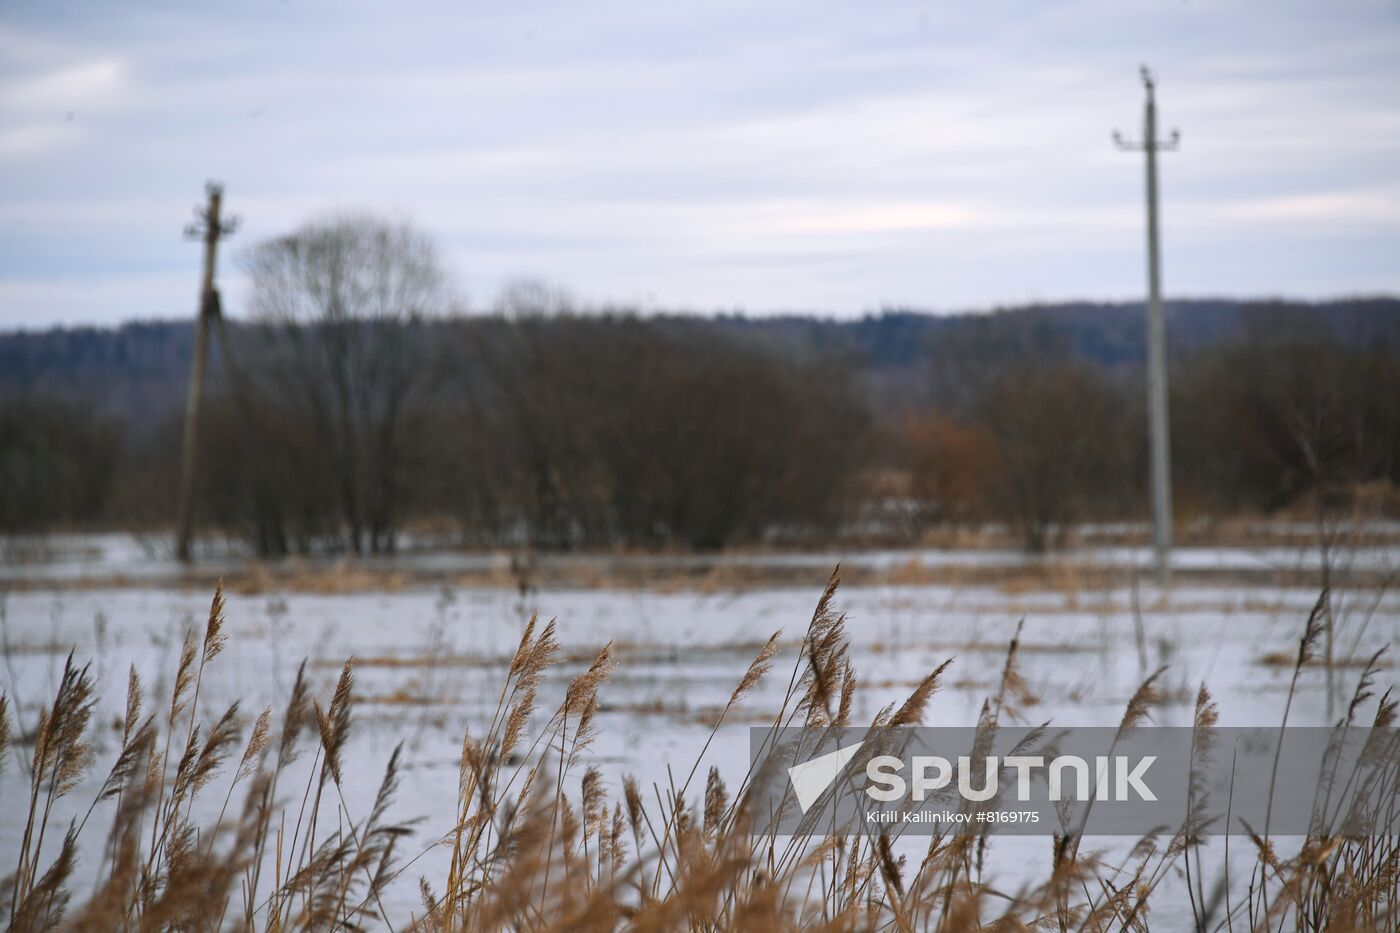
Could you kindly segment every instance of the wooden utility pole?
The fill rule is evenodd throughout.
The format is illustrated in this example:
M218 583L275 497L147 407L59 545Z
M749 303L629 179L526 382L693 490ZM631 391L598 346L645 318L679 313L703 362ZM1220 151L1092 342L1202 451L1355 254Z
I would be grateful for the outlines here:
M1157 134L1153 76L1144 65L1140 74L1146 91L1143 137L1139 142L1128 142L1116 131L1113 139L1120 149L1145 152L1146 170L1148 296L1147 321L1147 372L1154 552L1156 568L1165 583L1170 571L1170 552L1172 545L1172 500L1171 491L1165 319L1162 305L1159 256L1157 152L1176 150L1181 135L1174 129L1166 140L1159 140Z
M236 218L221 219L222 185L212 181L206 184L207 206L196 209L196 220L185 228L184 234L187 239L202 240L204 245L202 275L182 442L181 470L178 505L177 556L181 562L190 562L199 424L208 351L210 322L221 318L220 300L215 285L217 246L220 239L232 233L238 224Z

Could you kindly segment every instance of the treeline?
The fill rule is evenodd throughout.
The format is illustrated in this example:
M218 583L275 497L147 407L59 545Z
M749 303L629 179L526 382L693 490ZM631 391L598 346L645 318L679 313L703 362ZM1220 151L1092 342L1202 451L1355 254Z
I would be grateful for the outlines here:
M37 395L30 397L10 397L0 404L0 532L27 531L94 523L105 517L122 447L119 428L112 419L98 417L78 406Z
M858 374L870 395L871 407L881 416L946 403L948 379L936 379L928 357L939 348L957 347L960 355L978 360L1065 359L1112 371L1134 369L1144 357L1144 310L1139 303L1064 302L971 312L934 314L892 309L850 320L790 315L753 317L727 313L705 318L705 325L742 343L766 347L779 355L808 361L834 359ZM85 402L126 424L146 428L184 404L194 329L190 320L130 322L113 328L80 327L0 332L0 398L40 395ZM1269 300L1187 299L1166 302L1171 352L1181 358L1276 333L1305 334L1352 351L1400 345L1400 298L1374 297L1312 302ZM567 294L538 284L517 283L498 299L494 311L510 316L573 311ZM248 309L241 306L227 327L235 333L245 327ZM221 363L216 343L212 367L216 373ZM652 320L675 320L661 313Z
M304 366L300 353L250 352L244 391L222 391L212 409L203 453L205 518L220 529L237 533L268 555L327 547L359 552L391 551L406 521L414 518L473 546L527 543L538 548L630 546L711 548L742 541L835 534L857 488L868 416L841 372L791 363L700 328L685 334L637 318L563 318L479 321L456 329L415 330L411 325L379 325L346 340L313 331L303 352L322 359L345 351L346 395L335 392L336 376ZM276 327L261 336L268 348L295 340Z
M234 536L265 556L323 550L378 554L396 549L409 529L449 536L463 546L713 548L753 543L800 544L846 539L912 540L940 523L1002 522L1018 529L1029 547L1051 546L1074 521L1145 518L1146 431L1140 358L1119 355L1121 318L1107 313L1104 339L1096 343L1084 314L1013 312L920 328L895 314L853 336L842 325L796 319L767 322L575 312L548 289L516 289L494 315L458 316L432 243L412 228L343 216L259 245L243 257L253 289L246 319L217 340L199 451L198 522L202 532ZM1400 303L1346 304L1344 327L1316 309L1261 305L1221 323L1216 338L1174 343L1171 378L1175 496L1182 514L1268 513L1300 503L1343 505L1358 488L1400 486ZM179 408L97 415L90 400L44 386L0 391L0 534L98 526L165 530L172 526L180 437ZM184 381L184 366L142 365L142 386ZM90 333L74 346L95 347Z
M1173 486L1178 516L1268 515L1293 507L1308 521L1353 505L1359 493L1377 492L1370 504L1392 512L1400 501L1400 346L1343 347L1324 333L1282 330L1264 333L1173 359L1169 375ZM1020 530L1029 548L1048 547L1074 522L1146 518L1148 449L1144 378L1141 366L1115 371L1068 359L1013 357L975 372L944 350L931 352L932 366L956 383L946 387L947 403L907 417L904 431L914 500L933 509L934 521L1006 521Z

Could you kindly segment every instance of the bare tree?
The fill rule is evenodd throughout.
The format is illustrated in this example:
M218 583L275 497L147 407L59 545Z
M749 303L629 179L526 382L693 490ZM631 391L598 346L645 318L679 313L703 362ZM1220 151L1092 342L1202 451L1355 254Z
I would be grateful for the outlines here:
M532 548L604 547L622 543L635 546L716 548L737 542L832 532L843 518L865 457L865 408L846 374L832 367L799 364L691 322L602 313L588 316L530 314L464 323L463 354L473 354L473 364L459 371L444 423L456 423L444 448L474 435L477 454L470 465L453 467L452 511L493 530L511 530Z
M996 458L988 480L990 493L998 498L1023 531L1027 550L1040 551L1056 543L1068 525L1091 516L1122 514L1123 503L1110 500L1135 491L1135 471L1129 468L1130 451L1139 447L1125 412L1123 395L1093 369L1068 363L1045 366L1031 365L1002 374L979 394L977 406L981 421L994 438Z
M566 289L540 277L517 277L505 282L495 302L496 313L508 319L544 318L572 314L577 306L574 299Z
M411 226L366 215L343 215L309 223L292 234L263 242L244 257L253 288L251 303L254 318L262 324L274 404L297 406L305 414L324 455L339 503L346 545L356 553L392 550L407 491L404 469L411 423L420 413L433 370L421 324L449 309L450 292L432 240Z
M98 520L109 496L121 444L118 424L70 402L35 394L24 397L0 399L0 538L17 533L44 532L56 526Z

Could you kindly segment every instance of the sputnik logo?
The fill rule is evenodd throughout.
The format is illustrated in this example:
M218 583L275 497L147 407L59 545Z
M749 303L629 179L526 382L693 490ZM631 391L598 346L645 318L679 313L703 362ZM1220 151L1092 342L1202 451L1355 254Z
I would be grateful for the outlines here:
M804 813L818 801L840 774L864 743L861 741L789 768L788 773L800 807Z

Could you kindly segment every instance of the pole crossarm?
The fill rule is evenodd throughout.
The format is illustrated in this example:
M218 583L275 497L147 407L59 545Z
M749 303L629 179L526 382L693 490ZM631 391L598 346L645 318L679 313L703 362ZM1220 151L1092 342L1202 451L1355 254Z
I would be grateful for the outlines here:
M1122 151L1139 152L1147 151L1149 147L1144 141L1126 139L1119 131L1114 131L1112 138L1116 147ZM1158 140L1149 148L1160 153L1178 150L1181 136L1178 130L1173 129L1165 140Z
M214 182L210 182L205 185L209 203L204 205L197 205L194 209L195 218L183 228L184 239L204 241L209 239L212 231L214 240L226 238L236 232L242 219L236 215L218 216L214 203L222 198L222 186Z

